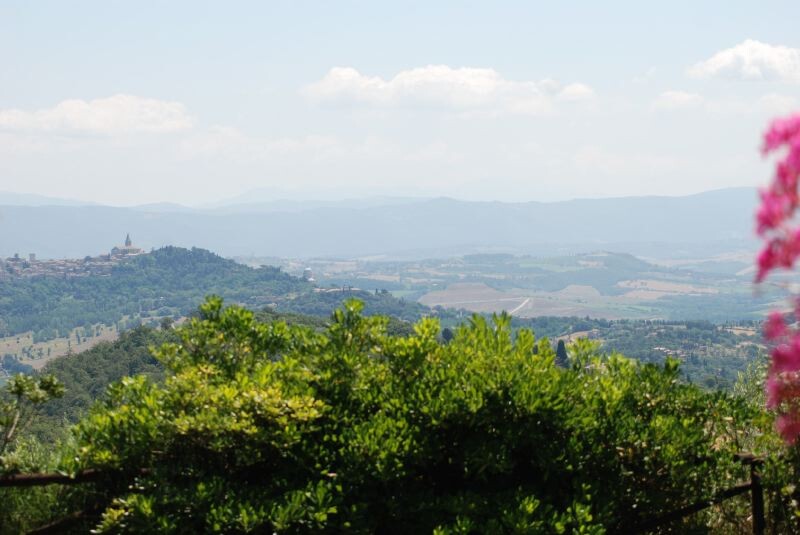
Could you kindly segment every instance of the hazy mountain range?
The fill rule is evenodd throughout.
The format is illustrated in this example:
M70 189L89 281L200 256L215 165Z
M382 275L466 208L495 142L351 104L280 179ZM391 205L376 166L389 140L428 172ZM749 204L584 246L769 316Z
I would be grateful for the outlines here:
M78 206L97 205L95 203L77 200L45 196L35 194L31 194L0 191L0 205L35 206Z
M601 249L665 258L707 255L754 248L752 215L758 198L753 188L733 188L680 197L636 197L574 200L562 202L470 202L451 199L379 198L343 201L288 201L240 202L205 208L192 208L168 203L131 207L113 207L19 194L0 194L0 255L36 253L42 258L79 257L106 252L130 233L135 244L146 249L167 245L204 247L225 256L244 255L287 257L340 256L430 257L492 251L543 254L576 252Z

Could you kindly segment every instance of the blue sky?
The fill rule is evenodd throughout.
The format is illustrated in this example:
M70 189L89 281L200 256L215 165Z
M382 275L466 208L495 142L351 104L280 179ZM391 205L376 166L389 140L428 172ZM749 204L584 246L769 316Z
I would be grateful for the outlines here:
M0 3L0 190L77 198L118 205L165 201L199 205L259 189L261 196L322 199L382 195L437 196L492 200L554 200L577 197L691 193L715 188L764 184L770 167L758 155L759 136L770 118L800 108L800 3L790 2L516 2L7 2Z

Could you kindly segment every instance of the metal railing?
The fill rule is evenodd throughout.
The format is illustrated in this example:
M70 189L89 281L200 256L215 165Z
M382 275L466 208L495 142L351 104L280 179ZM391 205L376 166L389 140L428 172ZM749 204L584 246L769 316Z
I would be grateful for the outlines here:
M665 526L735 497L750 492L751 494L751 514L753 531L754 535L763 535L766 528L763 491L760 470L765 460L750 453L739 453L734 458L749 468L750 481L722 491L709 499L696 502L639 524L635 529L635 533L647 533L659 528Z
M751 516L754 535L764 535L766 526L763 490L760 471L765 459L749 453L740 453L735 456L736 460L749 467L749 482L739 484L729 489L724 490L709 499L696 502L638 524L632 533L640 534L647 533L675 522L735 497L749 492L751 496ZM0 487L29 487L55 484L70 485L94 482L108 476L107 472L89 469L71 476L59 473L16 474L0 477ZM58 533L70 524L85 518L89 511L79 511L62 519L32 531L30 534ZM138 474L145 475L150 472L143 468Z

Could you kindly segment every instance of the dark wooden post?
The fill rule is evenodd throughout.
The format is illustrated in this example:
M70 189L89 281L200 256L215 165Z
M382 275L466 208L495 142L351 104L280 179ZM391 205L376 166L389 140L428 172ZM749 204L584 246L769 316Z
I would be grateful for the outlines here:
M752 513L753 533L756 535L763 535L765 532L766 524L765 520L763 490L759 470L764 462L755 458L750 465L751 491L751 503Z

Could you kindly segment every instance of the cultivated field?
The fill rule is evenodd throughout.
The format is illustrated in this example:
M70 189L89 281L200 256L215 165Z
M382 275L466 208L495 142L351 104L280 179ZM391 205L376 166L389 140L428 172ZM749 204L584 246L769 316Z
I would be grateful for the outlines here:
M489 313L506 311L517 317L560 316L587 316L606 319L637 318L651 318L657 316L652 308L643 304L655 298L648 292L631 292L617 296L604 296L594 287L582 285L570 285L559 291L549 292L514 289L506 291L498 291L483 283L456 283L448 286L445 290L430 292L422 296L419 301L429 306L440 306L448 308L460 308L474 312ZM659 293L654 297L659 297L663 294Z
M40 369L50 360L72 353L77 353L89 349L102 342L116 340L119 336L119 332L115 326L98 324L89 329L79 328L73 330L68 337L62 337L47 341L33 343L33 333L29 332L14 336L0 338L0 357L4 355L12 355L21 362L31 366L35 369ZM174 320L173 325L178 326L186 321L185 316ZM151 324L160 320L159 316L142 319ZM88 333L92 333L92 336L84 336ZM122 321L128 320L127 315Z
M84 328L73 329L69 337L58 338L44 342L33 343L33 333L29 332L15 336L0 338L0 355L11 354L21 362L38 369L44 366L48 361L72 352L76 353L89 349L101 342L114 340L119 336L116 328L103 325L96 325L92 330L97 334L93 336L83 336Z

